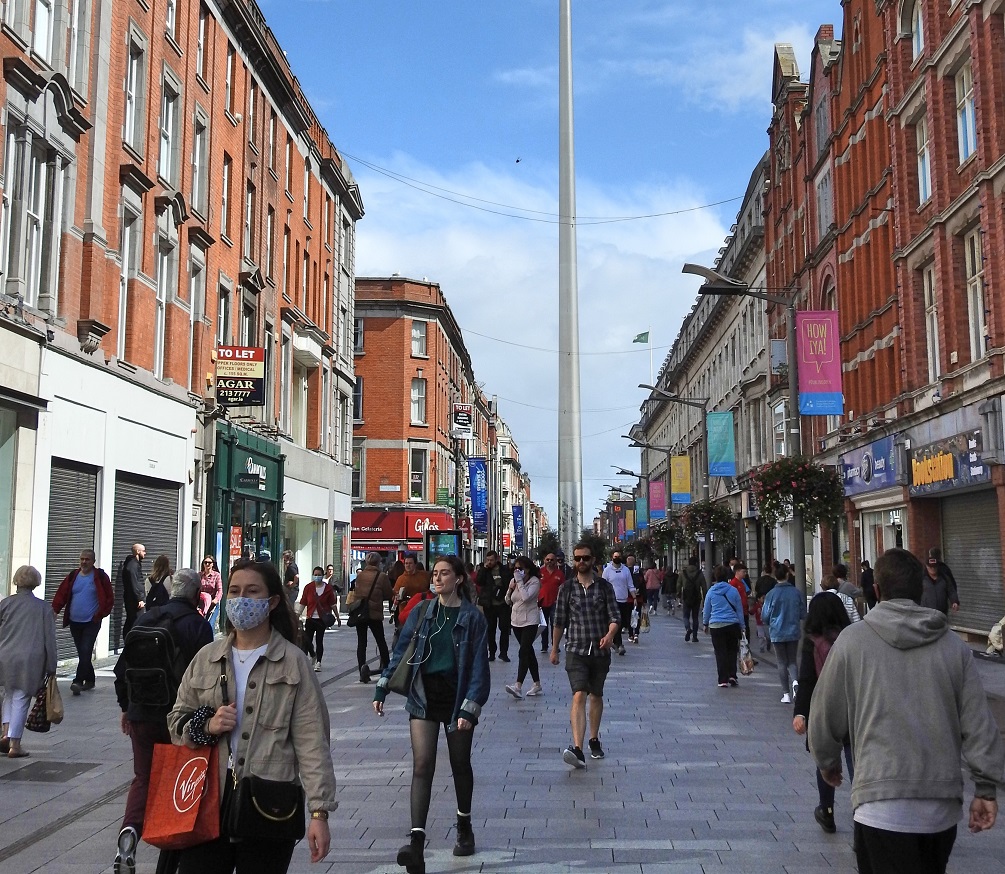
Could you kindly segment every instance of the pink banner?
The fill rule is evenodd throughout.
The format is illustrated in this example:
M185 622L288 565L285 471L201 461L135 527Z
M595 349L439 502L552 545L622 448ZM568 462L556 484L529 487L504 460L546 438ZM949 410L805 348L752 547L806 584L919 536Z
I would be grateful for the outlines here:
M666 518L666 488L664 480L650 480L649 485L649 518L653 521Z
M798 387L800 398L800 412L804 415L840 415L843 411L842 380L838 311L798 311L796 315L796 330L798 365Z

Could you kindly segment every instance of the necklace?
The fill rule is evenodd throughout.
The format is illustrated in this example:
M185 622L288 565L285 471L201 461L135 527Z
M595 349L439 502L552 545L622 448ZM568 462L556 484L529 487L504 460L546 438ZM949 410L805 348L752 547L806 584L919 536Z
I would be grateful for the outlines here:
M267 646L267 644L248 651L243 651L246 653L243 658L241 657L242 650L233 647L233 653L241 665L246 664L249 659L253 656L257 656L262 654L262 650Z

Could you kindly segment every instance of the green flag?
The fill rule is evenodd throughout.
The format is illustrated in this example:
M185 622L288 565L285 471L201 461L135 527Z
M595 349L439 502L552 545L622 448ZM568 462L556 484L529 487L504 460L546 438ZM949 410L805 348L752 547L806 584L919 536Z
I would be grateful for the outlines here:
M633 343L649 343L649 331L638 334L633 341Z

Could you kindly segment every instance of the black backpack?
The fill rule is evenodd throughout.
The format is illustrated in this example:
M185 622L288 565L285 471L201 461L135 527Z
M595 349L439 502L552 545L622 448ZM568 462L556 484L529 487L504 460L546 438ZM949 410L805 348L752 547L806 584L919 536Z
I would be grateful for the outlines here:
M153 623L134 626L126 636L121 657L125 664L124 677L130 704L156 708L172 707L186 667L184 656L173 635L174 617L168 610L161 610Z
M697 576L698 572L688 567L684 572L684 582L681 591L681 601L686 605L692 605L701 601L701 590L699 580Z

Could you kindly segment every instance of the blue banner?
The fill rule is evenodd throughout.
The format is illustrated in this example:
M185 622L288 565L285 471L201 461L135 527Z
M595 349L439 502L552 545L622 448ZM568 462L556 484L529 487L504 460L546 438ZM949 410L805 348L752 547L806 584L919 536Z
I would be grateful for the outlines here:
M636 531L641 532L641 530L649 527L648 502L647 498L641 497L635 499L636 519Z
M487 477L486 460L482 458L468 458L470 486L472 520L474 532L485 534L488 530L487 505Z
M521 505L514 505L512 511L514 530L515 548L522 550L524 547L524 507Z
M715 413L709 412L707 416L707 434L708 472L709 476L736 477L735 450L735 438L732 412L723 412Z
M839 456L845 495L850 496L890 487L898 484L897 459L894 438L890 436L875 441L865 446Z

